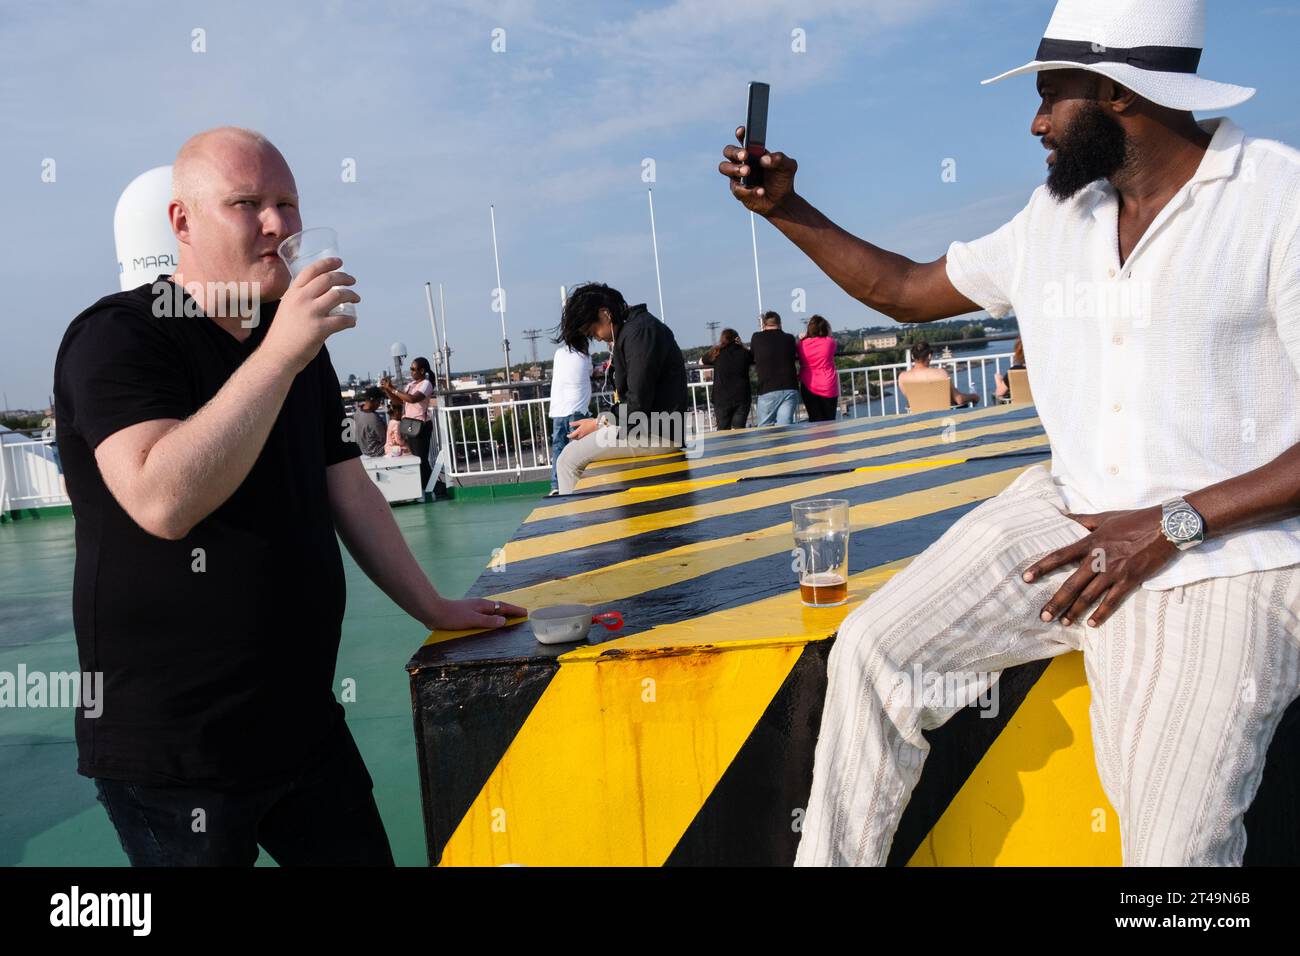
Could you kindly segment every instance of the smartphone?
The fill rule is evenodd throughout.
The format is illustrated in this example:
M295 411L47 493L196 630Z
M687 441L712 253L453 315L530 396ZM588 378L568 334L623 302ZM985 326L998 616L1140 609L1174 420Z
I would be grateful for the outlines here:
M744 142L743 146L746 152L746 162L750 167L750 173L740 178L740 184L745 187L753 188L763 185L763 172L757 161L764 154L768 120L769 84L760 82L750 82L748 86L748 100Z

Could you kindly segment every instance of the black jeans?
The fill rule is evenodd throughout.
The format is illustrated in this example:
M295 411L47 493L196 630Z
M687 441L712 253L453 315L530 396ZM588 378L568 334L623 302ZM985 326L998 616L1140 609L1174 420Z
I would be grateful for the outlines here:
M421 488L422 492L426 489L432 470L432 464L428 461L432 435L432 421L426 420L421 423L418 434L405 438L412 453L419 458L420 468Z
M224 789L144 786L121 781L95 778L98 800L104 805L132 866L253 866L260 844L280 866L315 865L394 866L391 849L373 797L373 783L349 731L343 724L337 742L318 760L289 782Z
M813 393L805 386L801 384L800 391L808 416L808 421L834 421L837 415L838 395L832 396L823 396Z
M429 420L423 422L418 435L406 439L413 454L418 455L420 462L421 487L422 492L426 489L433 470L432 463L428 460L432 444L433 422ZM439 498L448 496L447 488L444 481L440 478L435 484L432 492Z
M750 409L749 401L742 403L729 404L718 404L714 406L716 419L717 429L722 430L740 429L745 428Z

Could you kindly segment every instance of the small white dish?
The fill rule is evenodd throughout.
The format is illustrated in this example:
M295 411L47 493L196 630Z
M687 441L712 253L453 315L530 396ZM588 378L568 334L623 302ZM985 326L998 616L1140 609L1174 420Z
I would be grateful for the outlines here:
M581 604L565 604L530 610L528 618L536 638L542 644L555 644L585 641L593 623L600 623L610 630L619 630L623 623L620 612L609 612L593 615L591 606Z

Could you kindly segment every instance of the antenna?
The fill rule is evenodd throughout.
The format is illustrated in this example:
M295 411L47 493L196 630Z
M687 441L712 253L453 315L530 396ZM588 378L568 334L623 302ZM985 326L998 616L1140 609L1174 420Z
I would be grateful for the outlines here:
M390 348L390 355L392 358L397 384L399 388L403 385L403 379L402 372L404 365L404 361L408 353L407 346L403 343L399 341L392 344Z
M435 347L434 354L434 370L433 381L435 386L442 374L442 369L444 358L439 340L438 329L431 293L431 283L426 281L424 285L429 316L432 328Z
M439 283L439 310L441 315L442 333L442 346L444 354L444 373L446 377L446 387L449 391L451 387L450 362L450 356L452 352L447 335L445 301L442 283Z
M539 364L538 352L536 343L538 338L543 334L544 330L540 329L527 329L523 331L524 337L530 342L532 361L534 365Z
M716 330L720 327L720 322L716 321L710 321L705 323L709 331L709 342L711 346L716 340Z
M508 386L511 382L510 349L506 328L506 303L504 290L501 283L498 248L495 224L494 204L490 204L490 211L493 246L497 283L496 291L499 296L504 359L504 368L505 382Z
M659 255L658 253L652 190L648 188L647 192L648 196L653 248L660 310L659 319L666 323L660 273Z
M490 211L494 256L501 317L504 359L504 378L507 388L506 395L508 399L512 394L509 390L512 380L510 361L510 347L506 331L506 296L501 283L498 246L496 233L494 204L490 204ZM511 413L517 456L515 471L522 475L522 444L519 431L518 415ZM507 442L506 451L506 468L510 467L509 454L509 446Z

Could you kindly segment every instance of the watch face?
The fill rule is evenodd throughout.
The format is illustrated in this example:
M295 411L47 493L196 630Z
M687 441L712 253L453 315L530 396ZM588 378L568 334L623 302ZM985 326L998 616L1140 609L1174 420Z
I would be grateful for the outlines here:
M1171 512L1165 519L1165 529L1170 536L1180 541L1193 539L1201 529L1201 521L1193 511L1183 509Z

